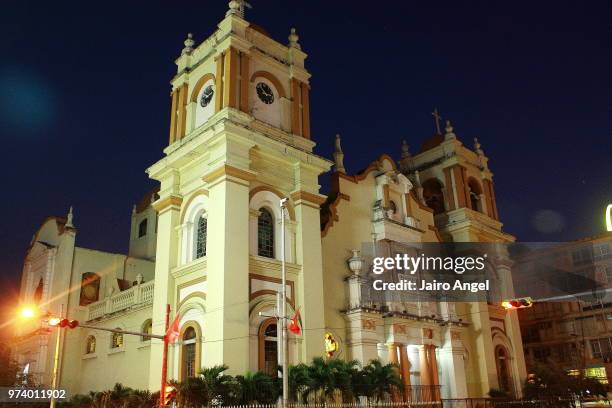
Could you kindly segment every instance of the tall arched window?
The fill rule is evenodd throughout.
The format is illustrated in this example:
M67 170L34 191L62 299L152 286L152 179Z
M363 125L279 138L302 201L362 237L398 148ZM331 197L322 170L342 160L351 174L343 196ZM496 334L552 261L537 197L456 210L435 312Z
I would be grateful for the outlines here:
M470 202L470 206L472 210L482 212L483 210L482 206L481 199L482 190L480 184L474 178L470 178L468 181L469 196Z
M195 258L197 259L206 256L207 232L207 219L203 214L198 220L197 224L196 237L196 251Z
M272 318L263 322L260 327L259 334L259 370L271 376L276 377L278 368L278 355L277 353L278 349L277 328L276 319Z
M39 304L41 301L43 293L43 281L42 277L39 281L38 285L35 290L33 296L34 303Z
M182 339L182 378L183 380L187 378L194 377L196 376L196 339L197 337L195 329L192 327L188 327L183 334Z
M92 335L91 335L87 337L86 341L85 354L91 354L95 353L96 347L96 338Z
M444 203L444 197L442 189L442 185L437 179L433 178L424 182L422 186L423 188L423 196L425 200L427 206L433 210L435 214L439 214L445 212Z
M498 346L495 350L496 363L497 369L499 388L507 392L512 392L510 377L509 369L508 354L506 348L502 346Z
M258 255L270 258L274 258L274 224L273 217L270 211L265 208L261 208L258 220Z
M142 327L142 333L151 334L152 334L152 321L151 319L147 319L144 323ZM146 341L150 341L151 338L150 337L142 336L141 339L141 341L145 342Z

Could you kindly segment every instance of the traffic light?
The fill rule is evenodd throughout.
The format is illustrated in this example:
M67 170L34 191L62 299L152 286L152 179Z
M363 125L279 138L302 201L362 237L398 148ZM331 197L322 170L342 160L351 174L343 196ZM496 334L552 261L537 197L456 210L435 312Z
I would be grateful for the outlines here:
M506 308L507 309L516 309L527 308L533 306L533 301L531 297L523 297L525 298L520 298L507 300L502 302L502 307Z
M175 397L177 392L176 388L171 385L167 384L166 385L164 391L164 406L166 406L170 405L172 401Z
M79 324L80 323L76 320L62 319L55 317L51 317L48 321L49 326L63 328L69 327L68 328L72 329L76 328Z

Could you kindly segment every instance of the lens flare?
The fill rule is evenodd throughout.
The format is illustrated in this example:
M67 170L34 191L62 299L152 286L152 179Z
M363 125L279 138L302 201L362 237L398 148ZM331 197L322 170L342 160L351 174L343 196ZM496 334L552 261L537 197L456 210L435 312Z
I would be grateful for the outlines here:
M33 318L36 314L36 312L34 308L30 307L25 307L21 309L21 313L20 313L22 318L27 318L25 319Z

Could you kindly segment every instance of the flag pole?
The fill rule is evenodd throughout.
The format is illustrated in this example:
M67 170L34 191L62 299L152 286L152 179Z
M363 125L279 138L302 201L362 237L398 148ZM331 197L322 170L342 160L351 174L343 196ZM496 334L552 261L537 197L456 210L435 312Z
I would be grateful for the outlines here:
M282 407L287 408L288 400L288 342L286 304L286 300L287 296L286 291L286 265L285 242L285 210L287 201L287 197L280 200L281 218L281 277L282 283L281 294L281 317L282 339Z
M163 341L162 367L161 380L160 397L159 404L160 408L165 408L165 395L167 376L167 368L168 346L168 335L170 311L170 306L169 304L166 305L165 326Z

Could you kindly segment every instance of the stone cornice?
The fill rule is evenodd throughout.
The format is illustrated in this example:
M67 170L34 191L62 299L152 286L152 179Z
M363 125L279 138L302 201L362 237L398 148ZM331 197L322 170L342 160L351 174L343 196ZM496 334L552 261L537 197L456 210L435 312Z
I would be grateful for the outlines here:
M171 195L171 196L158 200L152 203L152 207L159 213L172 206L176 207L177 210L180 209L183 200L182 197Z
M326 198L325 196L319 194L315 194L305 191L296 191L291 193L291 199L295 202L302 201L306 201L315 204L319 206L325 202Z
M251 181L256 178L256 174L250 171L245 170L225 164L217 168L212 170L208 173L202 177L202 180L209 183L222 177L232 177L247 181Z

